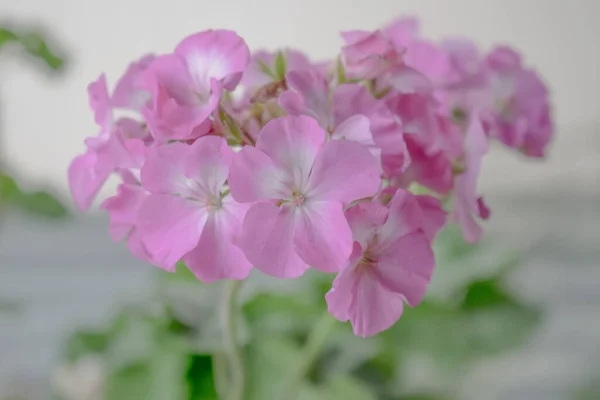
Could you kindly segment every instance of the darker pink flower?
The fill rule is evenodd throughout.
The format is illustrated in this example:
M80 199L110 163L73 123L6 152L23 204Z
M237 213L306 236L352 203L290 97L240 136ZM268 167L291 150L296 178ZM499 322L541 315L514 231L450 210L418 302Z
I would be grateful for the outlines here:
M152 95L152 99L142 111L152 134L162 141L195 139L209 132L210 126L209 117L218 105L223 90L234 90L250 60L249 50L244 40L231 30L209 30L188 37L178 44L173 54L169 54L158 57L150 64L144 74L143 85Z
M422 211L416 198L406 191L399 188L387 207L375 202L357 204L346 211L346 216L352 230L354 242L352 255L342 271L335 278L332 288L326 295L329 312L339 320L351 322L355 335L366 337L373 335L392 326L401 316L405 302L412 308L421 302L432 275L435 263L430 241L422 229Z
M237 202L224 191L233 155L224 138L212 136L205 136L197 140L191 145L175 143L157 147L151 150L142 169L142 185L149 193L142 202L139 209L137 224L144 244L156 264L172 272L176 264L181 258L200 281L211 282L221 279L243 279L250 273L251 265L236 245L247 206Z
M352 241L351 232L343 212L344 207L356 200L373 196L379 190L380 180L376 161L364 145L346 140L326 140L326 134L314 119L304 116L287 116L270 121L263 129L255 147L246 146L236 156L232 165L229 181L232 195L238 202L255 203L249 210L244 221L241 245L249 261L264 272L273 276L290 278L299 276L310 266L325 271L334 272L340 269L352 251Z

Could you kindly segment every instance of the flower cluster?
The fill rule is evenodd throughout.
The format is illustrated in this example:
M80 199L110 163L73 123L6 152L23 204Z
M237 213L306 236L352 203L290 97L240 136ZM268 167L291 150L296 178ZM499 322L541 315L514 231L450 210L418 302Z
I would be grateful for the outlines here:
M109 175L121 177L117 193L100 204L110 217L110 236L116 241L124 240L133 254L170 272L182 260L201 282L246 278L253 267L277 278L297 278L310 268L338 274L326 298L330 313L342 321L350 320L356 335L369 336L388 328L401 316L404 302L413 307L422 300L434 269L432 242L448 216L461 226L466 240L473 243L481 237L480 221L491 215L475 184L490 141L496 140L531 157L542 157L552 133L547 89L535 72L524 67L519 54L504 46L482 55L468 40L449 40L438 44L419 37L414 19L401 19L380 30L342 32L341 56L330 62L315 63L296 50L251 53L243 39L229 30L210 30L186 37L169 55L148 55L131 64L110 95L103 75L88 87L89 99L100 133L86 140L86 152L73 160L67 175L75 202L83 210L88 209Z

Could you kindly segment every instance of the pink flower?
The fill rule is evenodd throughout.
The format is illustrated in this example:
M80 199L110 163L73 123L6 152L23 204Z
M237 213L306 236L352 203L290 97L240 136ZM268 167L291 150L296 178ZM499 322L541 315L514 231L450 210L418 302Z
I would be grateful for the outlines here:
M491 133L508 146L519 149L528 156L537 157L543 157L553 132L547 88L535 71L523 67L520 56L512 49L505 47L498 47L487 56L486 62L490 72L491 93L493 101L491 128Z
M231 91L236 87L250 59L249 49L243 39L231 30L209 30L188 37L178 44L174 53L157 57L148 67L144 74L143 86L152 93L152 101L141 111L153 135L163 141L195 139L207 133L210 127L209 117L218 105L223 89Z
M392 326L401 317L404 301L412 308L421 302L434 269L434 257L430 242L422 229L422 213L417 200L407 191L399 189L391 201L388 208L376 202L359 203L345 212L352 230L354 242L352 255L344 268L335 278L332 288L326 295L328 310L334 317L342 321L350 320L355 335L364 337L374 335Z
M391 113L384 102L373 97L364 86L356 84L343 84L331 91L327 80L319 70L312 70L292 71L286 75L286 80L289 90L279 95L279 104L290 115L306 115L315 118L324 129L331 134L331 138L351 140L362 144L368 147L377 159L383 158L382 162L385 169L391 159L400 164L397 168L404 169L408 161L403 135L402 122Z
M111 99L111 106L138 111L150 98L150 93L142 89L142 80L144 72L154 60L154 55L145 55L140 59L130 64L122 77L117 83Z
M248 67L244 72L241 85L248 88L256 88L267 84L273 81L274 77L269 73L275 73L275 68L276 53L262 50L253 53L251 61ZM311 68L311 63L307 56L301 52L293 49L284 49L280 51L285 55L287 71L300 70Z
M481 166L483 156L487 153L488 149L487 137L483 129L481 122L478 118L472 118L467 129L465 136L464 171L455 178L455 197L453 209L453 217L456 222L460 224L465 238L469 243L477 242L480 238L482 233L482 229L478 224L474 216L477 216L483 219L488 219L490 212L482 198L478 197L476 186Z
M342 210L353 201L375 195L381 185L376 161L365 146L349 141L326 141L326 132L317 125L317 120L304 116L286 116L271 121L265 125L255 147L246 146L234 158L229 179L232 196L239 202L254 203L248 212L244 221L241 245L249 261L264 272L272 276L290 278L299 276L310 266L325 271L334 272L340 269L352 251L352 241L351 232Z
M150 150L147 160L142 169L142 185L150 194L145 197L139 209L137 225L144 244L156 264L172 272L176 263L182 259L199 280L207 283L222 279L245 279L252 267L236 245L247 206L234 201L230 195L225 194L225 183L234 154L223 137L205 136L197 140L191 145L175 143L157 147Z

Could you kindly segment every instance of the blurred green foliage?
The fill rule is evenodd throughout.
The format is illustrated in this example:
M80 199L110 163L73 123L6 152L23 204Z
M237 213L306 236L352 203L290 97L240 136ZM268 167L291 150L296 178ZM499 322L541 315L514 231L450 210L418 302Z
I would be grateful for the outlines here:
M13 209L20 210L34 216L58 219L68 216L67 210L61 202L54 196L48 192L44 191L26 191L20 188L14 179L0 171L0 206L3 211Z
M354 337L350 325L335 321L323 347L299 388L298 400L313 400L452 400L456 398L461 377L483 359L517 348L527 340L540 318L537 310L523 303L504 287L504 278L518 263L512 255L494 258L495 268L484 277L469 276L451 286L452 295L445 301L433 295L414 309L407 307L400 321L390 329L374 337L366 339ZM157 303L144 308L125 309L105 331L75 333L65 346L65 359L70 362L89 353L101 355L107 367L106 399L142 398L197 399L218 399L214 383L212 353L220 353L221 333L217 316L220 309L219 284L207 285L198 282L182 263L174 274L161 273ZM331 284L332 276L315 272L298 280L296 287L276 290L255 282L265 278L260 274L251 276L243 288L242 305L243 332L240 339L244 344L246 367L246 400L290 398L283 386L305 354L305 346L310 333L323 317L326 306L323 296ZM439 238L438 252L463 265L470 256L490 251L484 246L464 246L458 230L450 228ZM435 369L416 384L412 376L415 360L430 360ZM452 264L442 263L444 268L450 268Z
M29 55L36 59L41 61L49 68L53 70L60 70L64 65L64 59L53 51L43 36L39 33L26 30L11 28L4 26L0 26L0 48L9 44L15 44L19 46Z

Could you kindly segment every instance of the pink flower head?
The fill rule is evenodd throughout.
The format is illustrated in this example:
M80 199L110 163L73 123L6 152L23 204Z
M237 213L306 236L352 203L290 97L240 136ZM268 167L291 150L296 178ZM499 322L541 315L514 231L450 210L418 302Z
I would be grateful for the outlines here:
M231 30L209 30L188 37L179 43L174 53L157 57L149 66L144 75L143 86L152 93L152 100L142 111L153 135L163 141L195 139L207 133L210 127L209 117L219 103L223 89L231 91L236 87L250 59L249 49L243 39Z
M491 91L493 101L492 110L491 133L507 146L519 149L528 156L537 157L543 157L553 131L547 87L534 70L523 68L520 55L508 47L498 47L488 55L486 62L490 71Z
M142 81L144 72L154 60L154 55L145 55L137 61L130 64L122 77L117 83L112 96L111 101L112 106L130 110L139 111L150 98L150 94L142 88Z
M401 317L404 302L413 307L419 304L423 298L434 269L434 257L430 242L422 229L422 213L417 199L405 190L398 189L387 208L378 202L360 203L346 210L346 216L352 230L354 242L353 252L345 267L335 278L332 288L326 295L329 312L337 319L351 322L355 335L364 337L374 335L392 326Z
M476 221L475 216L484 219L488 219L490 212L482 198L478 197L476 186L481 166L483 156L488 152L488 141L481 122L478 118L472 118L466 131L465 140L464 171L455 178L455 196L453 210L453 217L456 222L460 224L465 238L469 243L477 242L480 238L482 233L482 229Z
M281 94L279 98L279 103L284 110L292 115L306 115L315 118L324 129L331 134L331 138L351 140L362 144L370 148L373 155L379 160L383 154L383 164L384 168L390 164L386 161L391 159L400 164L399 168L403 169L408 162L401 121L391 113L384 102L373 97L364 86L356 84L343 84L331 91L327 80L318 69L292 71L285 76L289 90Z
M358 143L345 140L326 140L326 134L314 119L304 116L287 116L272 120L265 125L255 147L246 146L234 158L229 179L232 196L239 202L253 203L244 220L241 245L249 261L268 275L288 278L300 276L310 266L328 272L339 271L352 251L352 235L343 212L344 207L356 200L373 196L379 190L380 180L376 161L367 148Z
M204 282L211 282L221 279L243 279L250 273L251 265L236 245L247 206L237 202L224 191L233 155L225 139L214 136L205 136L197 140L191 145L176 143L161 146L151 149L141 175L143 186L150 194L145 197L139 209L137 225L144 244L155 263L172 272L176 263L182 259L197 278Z

